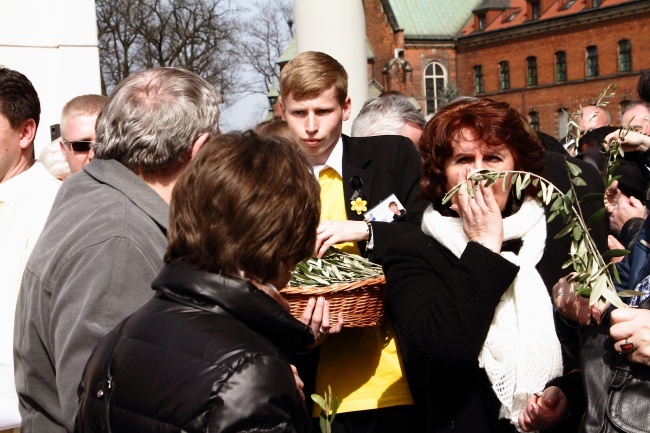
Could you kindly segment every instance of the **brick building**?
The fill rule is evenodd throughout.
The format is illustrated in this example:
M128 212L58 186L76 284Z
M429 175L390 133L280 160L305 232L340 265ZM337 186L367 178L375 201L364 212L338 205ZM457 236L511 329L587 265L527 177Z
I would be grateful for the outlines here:
M464 94L479 95L507 102L529 118L530 122L544 132L560 137L566 135L567 113L585 105L594 104L602 90L612 83L618 86L608 108L616 125L620 122L621 110L627 102L637 99L636 88L640 72L650 67L650 58L643 52L650 42L650 2L642 0L538 0L511 0L507 6L496 7L492 5L474 9L473 20L456 43L459 67L464 73L459 75L458 86Z
M641 70L650 68L650 58L642 53L650 39L650 0L364 0L367 38L374 56L369 61L369 81L373 80L387 90L399 90L416 99L426 114L432 114L448 95L449 85L463 95L474 95L508 102L526 116L536 128L558 137L566 135L567 114L583 105L594 104L602 90L612 83L618 87L609 107L614 124L620 122L620 110L628 102L637 98L636 85Z
M608 100L613 124L619 124L622 109L628 102L637 99L636 86L641 70L650 69L650 57L643 54L650 41L650 0L363 0L366 23L369 94L376 97L382 90L397 90L404 93L420 106L425 116L435 113L438 107L457 95L486 97L507 102L528 118L535 128L560 138L566 135L569 114L586 105L594 104L603 90L612 83L617 86L614 97ZM294 40L278 62L281 67L297 54ZM281 115L275 106L275 115Z

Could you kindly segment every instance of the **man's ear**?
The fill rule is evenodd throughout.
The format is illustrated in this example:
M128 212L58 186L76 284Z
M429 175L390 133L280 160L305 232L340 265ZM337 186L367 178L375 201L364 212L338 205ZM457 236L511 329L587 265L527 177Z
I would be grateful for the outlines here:
M37 127L35 121L32 119L27 119L20 127L20 145L21 149L26 149L30 147L33 143L35 136Z
M347 96L342 106L342 119L343 121L347 121L350 117L351 113L351 100L349 96Z
M201 134L195 141L192 146L191 153L191 158L189 159L193 159L196 156L198 152L207 141L210 137L210 133L204 132L206 133Z
M281 113L282 113L282 120L285 121L286 121L285 111L285 107L281 95L278 99L278 101Z

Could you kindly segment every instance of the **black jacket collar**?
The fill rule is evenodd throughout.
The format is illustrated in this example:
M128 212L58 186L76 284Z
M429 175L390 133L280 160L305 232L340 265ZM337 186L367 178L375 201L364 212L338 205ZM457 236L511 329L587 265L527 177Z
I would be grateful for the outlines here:
M226 312L245 324L255 332L267 338L277 345L283 353L287 354L313 343L315 338L309 327L294 318L269 296L254 286L250 282L203 271L188 263L178 262L179 263L166 264L152 284L153 289L175 302L219 314Z
M371 196L373 177L373 173L365 169L371 163L371 156L369 152L358 144L356 139L343 135L343 152L342 163L344 190L348 220L363 220L363 214L360 215L351 209L350 201L355 191L351 187L351 178L355 176L359 177L363 183L361 193L368 201L368 205L370 205L369 199Z

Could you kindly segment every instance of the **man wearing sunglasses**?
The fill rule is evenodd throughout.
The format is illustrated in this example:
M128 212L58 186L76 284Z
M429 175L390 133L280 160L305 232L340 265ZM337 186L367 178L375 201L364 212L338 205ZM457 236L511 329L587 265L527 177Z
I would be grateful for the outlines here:
M78 96L66 103L62 111L60 127L61 131L60 148L70 168L72 174L79 172L83 167L91 161L94 155L92 149L95 139L95 126L97 117L102 110L107 100L105 95L86 95Z

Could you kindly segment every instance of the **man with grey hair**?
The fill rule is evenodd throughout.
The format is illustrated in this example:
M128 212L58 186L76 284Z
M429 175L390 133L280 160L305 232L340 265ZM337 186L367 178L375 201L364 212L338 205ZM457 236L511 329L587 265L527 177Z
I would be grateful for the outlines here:
M405 96L397 95L388 95L370 99L366 101L353 123L350 134L354 137L363 137L383 135L400 135L410 138L417 145L422 134L423 129L425 125L425 119L410 101Z
M218 132L219 97L213 86L199 76L179 68L159 68L142 71L123 80L113 92L98 119L94 160L64 183L54 203L51 215L26 267L18 303L14 338L15 376L20 403L21 433L73 431L78 400L77 388L88 357L97 343L121 320L145 303L152 295L150 284L162 267L167 241L168 212L172 189L178 177L208 138Z

